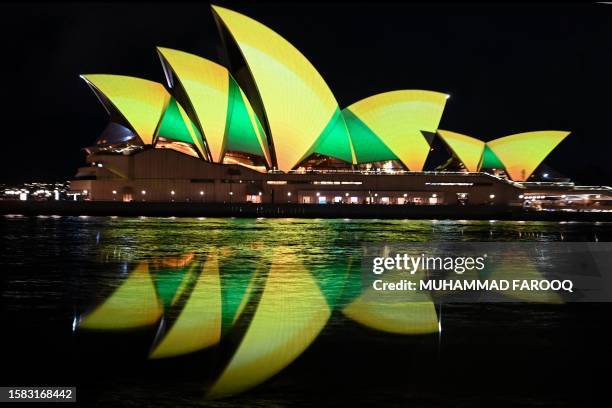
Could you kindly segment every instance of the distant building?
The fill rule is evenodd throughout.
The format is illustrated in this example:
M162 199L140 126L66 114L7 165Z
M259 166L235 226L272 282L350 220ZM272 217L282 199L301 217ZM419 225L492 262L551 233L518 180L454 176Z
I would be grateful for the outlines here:
M23 201L32 200L39 201L64 200L70 198L68 195L70 192L69 182L25 182L27 183L14 184L0 184L0 200L16 200ZM78 191L78 196L82 195L82 191Z
M337 203L360 204L496 204L542 206L555 201L555 206L572 206L576 200L606 207L612 198L612 190L607 187L576 187L571 183L552 180L539 172L540 165L549 153L570 134L566 131L536 131L507 136L488 142L454 132L438 129L449 94L421 90L398 90L371 96L342 109L322 77L304 55L278 34L255 20L227 9L212 6L225 50L226 67L196 55L161 47L157 49L166 78L166 85L139 78L98 74L82 76L110 115L110 122L95 144L86 149L89 166L81 168L71 184L72 194L88 200L228 202L324 204ZM441 147L448 158L431 169L432 152L435 146Z

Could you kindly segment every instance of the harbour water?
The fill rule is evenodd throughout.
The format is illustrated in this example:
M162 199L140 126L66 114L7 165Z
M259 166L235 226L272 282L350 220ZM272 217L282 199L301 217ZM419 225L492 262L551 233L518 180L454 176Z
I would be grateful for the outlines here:
M382 242L400 243L479 242L603 242L612 240L612 223L488 221L305 219L1 216L0 271L2 385L77 385L77 401L98 406L264 406L361 405L392 406L579 406L604 393L604 377L597 374L611 362L607 332L612 308L606 303L533 304L523 302L439 305L427 300L401 310L398 320L384 321L390 314L366 307L360 300L359 266L364 244Z

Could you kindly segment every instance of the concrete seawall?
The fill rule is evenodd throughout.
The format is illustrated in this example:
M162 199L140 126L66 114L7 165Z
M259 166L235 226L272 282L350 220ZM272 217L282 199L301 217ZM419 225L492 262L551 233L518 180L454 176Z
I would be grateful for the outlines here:
M486 205L478 206L423 205L416 206L402 205L371 205L337 204L320 205L312 204L233 204L170 202L139 202L93 201L0 201L0 214L43 215L134 216L219 217L241 217L250 218L261 217L304 218L368 218L391 219L426 219L515 220L568 221L597 221L612 222L612 213L594 212L530 211L515 207Z

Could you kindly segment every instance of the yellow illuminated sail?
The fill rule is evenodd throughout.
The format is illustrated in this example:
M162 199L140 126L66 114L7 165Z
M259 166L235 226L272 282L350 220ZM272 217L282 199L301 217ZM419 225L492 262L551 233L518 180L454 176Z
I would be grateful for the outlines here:
M99 74L80 75L94 92L110 114L114 109L122 115L144 144L148 145L152 144L158 122L168 103L170 96L162 84L155 82L133 77L126 76Z
M301 264L297 255L277 252L274 256L261 298L251 322L236 352L219 378L212 387L209 393L210 397L226 396L243 391L259 384L283 369L302 353L316 337L329 319L331 312L324 296L313 277Z
M174 82L178 81L184 90L195 113L199 126L205 137L213 161L220 162L222 158L222 151L225 132L228 101L229 81L229 74L226 68L202 57L173 49L158 47L158 51L162 59L174 72L172 87L177 86Z
M524 181L528 179L534 171L555 147L568 136L570 132L564 131L536 131L511 135L496 139L486 143L503 163L508 174L513 181Z
M346 108L367 126L410 171L418 171L422 170L431 147L421 131L435 132L441 119L448 95L436 92L420 90L399 90L375 95L361 100ZM355 151L363 150L359 146L355 145Z
M437 133L461 161L470 172L475 172L479 170L478 167L484 151L485 146L485 142L479 140L475 138L461 134L449 131L439 129Z
M205 264L194 288L176 321L152 352L149 358L165 358L189 353L204 349L218 343L221 335L221 292L218 261L216 256L212 256Z
M323 153L352 163L353 154L348 133L334 96L322 77L302 53L282 37L264 25L242 14L217 6L212 7L218 19L228 30L243 56L252 75L264 108L275 151L278 168L284 171L290 170L302 160L317 150Z
M92 312L86 315L80 323L80 329L113 330L137 328L152 325L158 321L162 314L162 305L158 299L155 287L150 275L147 263L142 261L114 293Z

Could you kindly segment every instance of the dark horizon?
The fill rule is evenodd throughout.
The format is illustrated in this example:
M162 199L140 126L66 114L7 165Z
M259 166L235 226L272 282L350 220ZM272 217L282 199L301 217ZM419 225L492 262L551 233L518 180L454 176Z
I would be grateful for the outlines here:
M608 95L612 95L612 85L607 77L612 70L612 6L599 4L571 5L542 4L538 5L347 4L288 4L215 2L249 16L272 28L298 48L320 70L342 108L371 95L396 89L427 89L451 94L439 128L490 140L509 134L535 130L568 130L573 133L544 162L579 183L612 185L612 167L606 164L612 147ZM78 75L86 73L103 73L129 75L165 82L155 50L156 45L184 50L220 62L220 40L208 3L124 4L24 4L2 5L1 34L8 40L2 69L5 80L5 158L0 165L0 182L69 180L84 161L82 148L92 144L108 122L106 112Z

